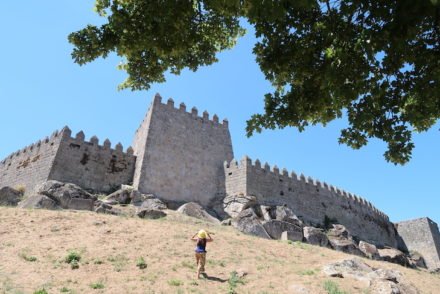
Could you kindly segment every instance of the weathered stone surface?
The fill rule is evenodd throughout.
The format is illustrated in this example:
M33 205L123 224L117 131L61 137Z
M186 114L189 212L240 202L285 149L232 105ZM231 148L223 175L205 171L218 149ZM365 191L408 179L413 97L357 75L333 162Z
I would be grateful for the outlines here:
M20 192L10 187L5 186L7 187L2 187L0 190L0 206L17 206L17 205L21 200L22 196Z
M284 231L299 232L300 232L302 236L302 229L301 227L294 224L282 221L276 220L268 220L270 221L265 221L263 222L263 226L266 231L272 239L276 239L276 240L280 239L282 234Z
M338 224L333 224L331 229L329 229L327 234L330 238L330 236L339 238L343 238L347 239L351 238L351 235L347 230L345 226Z
M409 259L410 267L412 267L427 268L423 257L420 253L416 252L410 252Z
M61 208L56 201L44 195L34 195L28 197L19 203L18 207L22 208L31 209L47 209L54 210L61 209Z
M236 217L232 219L232 226L233 226L240 231L246 234L252 235L268 239L270 239L270 237L265 230L263 226L258 219L257 215L255 213L252 208L248 208L239 213Z
M286 231L282 232L281 236L281 240L288 241L286 240L295 241L302 241L303 239L303 234L302 230L300 231Z
M42 183L38 188L38 194L45 195L53 200L62 208L68 209L70 201L75 198L82 199L88 199L95 200L96 198L89 193L85 191L80 187L74 184L68 183L64 183L57 181L52 180Z
M328 236L329 243L330 245L334 250L344 252L350 254L361 256L365 256L364 254L351 239L344 238L342 237Z
M121 214L121 211L117 209L113 209L113 207L107 203L103 202L99 204L99 205L95 207L94 211L97 213L109 214L113 215L117 215Z
M294 224L303 227L304 225L302 221L296 216L290 208L285 205L283 206L276 206L275 211L275 219L278 220Z
M323 267L323 273L331 277L352 278L365 282L369 287L369 293L388 294L415 294L419 293L417 289L404 281L400 272L394 270L380 269L373 268L358 258L347 260L345 260L327 265Z
M234 218L235 217L242 211L252 206L257 204L255 196L243 195L229 195L231 196L226 196L223 201L224 209L225 212L230 216Z
M303 228L303 230L304 238L306 242L313 245L317 245L323 247L327 247L328 245L328 239L326 235L322 229L320 229L313 227L307 227L307 226Z
M143 209L162 210L168 209L167 208L167 207L160 199L156 198L149 198L145 200L144 201L139 208Z
M129 188L124 187L112 193L103 199L105 202L112 203L117 202L115 203L122 204L129 204L131 201L131 194L133 190Z
M141 218L150 219L156 219L161 218L166 216L166 213L161 210L151 209L141 209L137 212L137 216Z
M364 241L360 241L359 244L359 248L365 255L367 257L371 259L378 260L380 259L380 257L378 253L378 251L375 245L368 243Z
M380 259L389 262L399 264L403 266L409 266L409 262L407 258L404 253L399 250L392 248L387 248L383 249L378 249L378 254L379 252Z
M265 221L268 221L274 219L274 216L272 211L273 207L272 206L260 205L259 208L261 215Z
M140 192L137 190L132 190L130 196L131 200L131 204L135 205L133 206L138 206L142 205L142 203L148 199L153 199L158 198L151 194L144 194Z
M220 221L216 218L212 216L207 212L204 210L202 206L197 203L193 202L190 202L183 205L177 209L177 212L193 217L217 224L220 224Z
M67 207L68 209L79 210L87 210L92 211L94 208L94 200L92 199L87 199L75 198L71 198L69 202Z

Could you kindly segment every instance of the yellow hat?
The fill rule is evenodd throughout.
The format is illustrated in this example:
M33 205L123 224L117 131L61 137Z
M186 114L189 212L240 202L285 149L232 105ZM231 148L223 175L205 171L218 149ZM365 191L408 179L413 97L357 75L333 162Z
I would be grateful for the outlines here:
M207 235L206 231L202 229L202 230L199 231L197 235L199 238L203 239L207 237Z

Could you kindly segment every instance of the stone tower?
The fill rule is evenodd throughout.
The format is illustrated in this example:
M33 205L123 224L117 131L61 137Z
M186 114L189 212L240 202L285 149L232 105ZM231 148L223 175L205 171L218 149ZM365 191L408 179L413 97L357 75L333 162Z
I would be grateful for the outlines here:
M210 119L206 110L200 118L196 108L192 108L190 112L186 112L186 106L182 103L179 108L175 108L173 99L169 99L166 104L161 103L161 96L157 93L147 113L136 133L132 144L135 156L137 157L133 182L134 187L144 193L152 193L165 200L180 202L194 201L206 206L218 193L225 193L225 177L223 169L223 162L232 160L233 156L232 144L227 121L220 123L216 114Z

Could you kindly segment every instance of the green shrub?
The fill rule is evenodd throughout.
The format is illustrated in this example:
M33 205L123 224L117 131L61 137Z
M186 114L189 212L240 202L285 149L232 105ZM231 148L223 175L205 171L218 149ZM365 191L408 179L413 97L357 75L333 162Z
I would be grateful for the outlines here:
M144 259L145 258L142 257L138 258L138 259L136 263L136 265L139 269L143 269L147 268L147 264Z
M236 292L235 290L239 283L240 284L245 284L245 282L239 277L237 272L235 271L234 271L230 273L230 278L228 279L228 283L229 287L228 292L230 294L235 294Z
M347 292L340 290L338 285L334 282L330 280L326 280L324 283L324 288L327 292L329 294L348 294Z
M183 282L177 279L172 279L167 281L168 285L173 286L179 286L183 285Z
M44 289L40 289L34 292L33 294L48 294L48 292L43 288Z
M65 262L70 264L71 263L74 261L79 262L81 259L81 257L79 253L75 251L69 251L67 256L65 258Z
M104 284L100 282L98 282L90 284L90 287L93 289L102 289L104 288Z

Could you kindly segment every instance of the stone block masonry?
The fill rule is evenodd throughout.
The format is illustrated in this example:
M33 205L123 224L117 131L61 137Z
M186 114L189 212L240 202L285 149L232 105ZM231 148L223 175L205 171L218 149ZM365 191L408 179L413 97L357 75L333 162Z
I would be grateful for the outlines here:
M110 143L107 139L102 146L98 144L98 138L92 137L90 142L84 141L84 132L79 132L75 138L71 138L71 130L66 126L60 132L56 131L51 136L39 141L12 154L0 162L0 187L7 186L15 187L24 186L26 195L32 194L37 186L47 180L55 180L74 183L85 189L97 192L111 192L119 188L121 184L132 184L135 160L132 149L128 147L127 152L123 152L122 145L118 144L113 150Z
M181 202L195 201L205 206L219 193L225 193L225 182L223 168L223 160L232 160L233 156L232 144L227 121L220 122L216 114L210 119L206 110L200 117L196 108L192 108L190 112L186 112L186 106L182 103L178 108L174 108L174 101L170 98L166 104L161 103L161 97L156 95L147 115L136 133L133 143L134 153L137 157L136 168L134 178L134 187L145 193L152 193L165 200Z
M12 154L0 162L0 187L7 186L15 188L20 186L25 188L25 195L32 193L36 185L40 184L48 179L60 144L63 138L65 129L60 132L56 131L50 137L47 137Z
M438 226L435 222L426 217L417 219L400 222L396 224L398 233L403 242L404 249L410 251L415 251L419 253L424 257L426 265L430 269L435 269L440 268L440 234Z
M342 224L354 235L362 239L378 245L384 245L396 247L396 233L393 225L385 214L381 212L364 199L331 186L303 175L298 176L294 173L289 173L284 169L280 172L279 168L275 166L271 169L267 162L263 167L258 159L253 163L248 157L244 157L239 163L235 159L229 163L225 162L226 191L227 195L249 195L256 196L259 203L263 205L287 205L301 218L310 224L324 226L326 221Z

